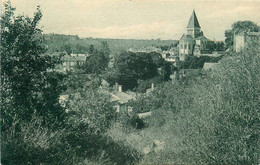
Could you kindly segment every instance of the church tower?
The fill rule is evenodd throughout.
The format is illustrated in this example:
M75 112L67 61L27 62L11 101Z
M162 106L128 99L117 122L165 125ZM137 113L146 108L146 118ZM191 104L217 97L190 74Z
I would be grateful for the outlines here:
M201 35L201 28L198 21L197 17L194 10L193 10L192 14L189 20L187 27L187 35L189 35L193 37L193 38L197 38L198 37Z
M203 34L196 15L194 9L189 20L187 27L187 32L180 38L179 43L179 57L181 61L186 59L185 58L189 55L199 55L204 54L207 48L206 47L208 40Z

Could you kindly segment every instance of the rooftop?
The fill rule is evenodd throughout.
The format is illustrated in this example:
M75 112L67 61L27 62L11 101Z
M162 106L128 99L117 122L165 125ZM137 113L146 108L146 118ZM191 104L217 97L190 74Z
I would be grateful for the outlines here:
M128 91L129 92L116 92L110 93L111 97L111 102L117 101L121 104L125 104L126 103L130 100L132 100L136 98L136 93Z
M190 35L186 35L184 34L181 38L180 40L194 40L194 38Z
M88 56L84 55L86 56L79 55L81 56L71 55L66 55L62 57L62 61L66 61L75 62L80 61L85 62L86 61L86 57Z
M192 13L192 14L188 23L187 28L200 28L200 26L196 15L194 9Z

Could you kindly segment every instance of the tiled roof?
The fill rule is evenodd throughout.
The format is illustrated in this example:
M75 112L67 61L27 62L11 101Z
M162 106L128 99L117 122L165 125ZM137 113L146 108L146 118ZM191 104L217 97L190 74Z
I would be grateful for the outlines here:
M85 62L86 60L86 56L74 56L66 55L62 57L62 61L66 61L75 62L80 61Z
M194 40L194 38L190 35L183 35L180 40Z
M110 93L111 97L111 102L117 101L121 104L124 104L131 100L136 98L136 94L133 92L113 92L115 93Z

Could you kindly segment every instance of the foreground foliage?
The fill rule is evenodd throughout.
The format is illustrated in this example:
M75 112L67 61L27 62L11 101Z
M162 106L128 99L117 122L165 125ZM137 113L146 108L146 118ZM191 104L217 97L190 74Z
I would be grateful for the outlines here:
M2 27L1 30L1 92L2 98L1 102L2 118L1 123L3 131L4 130L13 123L13 118L20 118L23 120L30 120L33 113L42 116L43 120L55 122L55 120L63 121L63 109L58 103L59 94L65 89L60 82L63 78L63 75L59 73L50 72L46 69L54 68L55 64L59 63L59 59L54 59L48 56L43 55L46 49L41 43L39 36L41 34L41 30L37 26L42 16L40 9L38 8L34 15L34 19L24 16L14 16L14 10L9 2L5 4L5 11L1 18Z
M162 164L166 163L209 164L257 164L260 151L259 144L259 131L260 103L259 99L260 91L260 67L259 69L260 60L259 47L255 46L242 53L232 55L221 60L218 72L211 72L205 73L206 77L202 78L200 76L195 79L185 82L181 81L172 83L168 83L164 86L154 91L152 95L147 96L136 102L134 109L144 112L152 110L154 115L145 123L150 127L143 130L144 134L150 134L150 136L161 140L166 143L166 147L162 152L155 154L152 153L145 156L143 163L157 163Z
M1 140L1 163L6 165L19 164L66 164L93 163L102 164L106 163L117 164L121 164L125 163L130 164L139 160L141 156L136 150L122 143L116 142L104 134L114 118L114 111L109 101L109 96L99 92L96 82L91 82L88 78L84 78L85 82L90 81L89 85L75 82L76 75L69 75L64 79L65 75L50 70L60 61L44 55L45 48L41 43L41 30L36 27L42 16L41 12L39 8L32 19L25 16L14 16L14 9L8 1L5 5L5 10L1 20L2 25L1 32ZM59 97L66 88L70 96L63 106L59 103Z

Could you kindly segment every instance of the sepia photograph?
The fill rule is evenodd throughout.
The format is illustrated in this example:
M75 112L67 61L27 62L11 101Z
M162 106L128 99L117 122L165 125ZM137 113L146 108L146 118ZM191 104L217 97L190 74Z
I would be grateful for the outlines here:
M212 165L260 165L260 0L1 0L0 84L1 110L0 120L1 138L0 165L176 165L180 164L195 165L205 164Z

